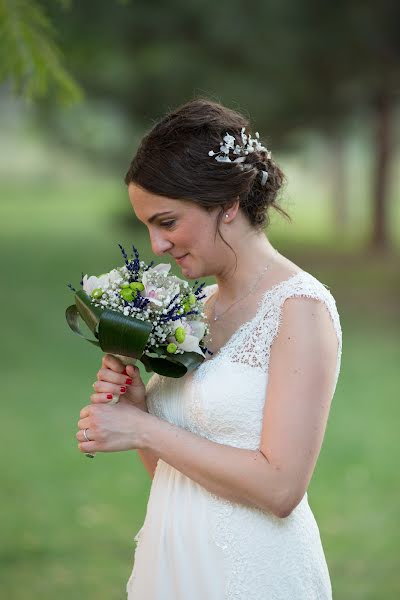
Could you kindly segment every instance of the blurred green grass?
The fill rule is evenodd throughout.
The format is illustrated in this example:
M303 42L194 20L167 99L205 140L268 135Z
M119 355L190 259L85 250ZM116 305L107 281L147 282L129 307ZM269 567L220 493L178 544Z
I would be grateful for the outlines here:
M71 334L63 313L74 297L65 284L79 285L80 273L100 273L122 263L118 242L128 248L133 242L146 261L152 258L146 229L128 216L125 185L118 178L64 162L56 169L35 177L2 177L0 213L0 259L3 281L0 302L3 318L2 328L3 404L1 430L4 452L0 455L3 489L1 562L3 595L9 599L37 598L118 600L125 597L125 585L132 567L133 538L144 520L150 480L135 452L98 456L90 461L78 452L75 437L80 408L87 404L102 355L98 350ZM309 501L317 519L331 575L335 599L357 600L394 599L400 596L397 524L399 516L400 494L395 447L398 419L399 309L399 259L365 256L359 248L366 228L361 227L350 237L339 237L330 224L327 198L298 196L292 187L289 196L297 201L283 205L295 219L291 227L278 217L272 219L270 238L280 251L329 286L336 299L343 329L342 368L320 457L309 490ZM149 375L141 370L145 382ZM172 272L181 273L174 264Z

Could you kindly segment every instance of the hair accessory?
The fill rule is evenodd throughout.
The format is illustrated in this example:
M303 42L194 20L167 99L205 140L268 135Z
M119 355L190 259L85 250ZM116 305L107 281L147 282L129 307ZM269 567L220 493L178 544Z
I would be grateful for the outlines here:
M254 139L249 135L245 135L245 126L241 130L242 145L238 144L235 144L236 138L227 132L223 139L223 141L220 145L220 150L219 154L210 149L208 156L214 156L216 161L223 162L230 162L241 163L245 161L248 154L257 151L263 151L267 152L267 158L271 159L271 152L259 142L259 132L255 133L256 138ZM233 155L237 155L237 158L231 159L229 156L231 149Z
M265 185L268 178L268 172L264 170L260 170L261 175L262 173L261 186L263 186Z
M242 145L236 144L236 138L227 132L226 133L220 146L220 152L217 153L212 150L209 151L208 155L215 158L218 162L243 163L248 155L249 154L255 151L265 151L269 160L271 157L271 152L259 142L259 132L254 133L256 137L254 140L250 135L246 135L245 130L245 126L241 130ZM266 184L268 177L268 172L264 170L260 170L261 176L261 187ZM243 169L249 169L253 168L253 165L248 164L244 165L241 165ZM237 155L237 158L230 158L229 153L230 155L231 150L233 155Z

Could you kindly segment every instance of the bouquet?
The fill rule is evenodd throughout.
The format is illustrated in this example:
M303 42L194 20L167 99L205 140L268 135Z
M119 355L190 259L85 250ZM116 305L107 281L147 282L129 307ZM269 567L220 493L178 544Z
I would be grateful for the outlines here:
M148 372L153 371L165 376L180 377L197 367L205 359L205 353L209 352L204 344L204 339L209 332L209 326L204 320L202 288L206 285L195 281L192 288L188 282L173 275L169 275L170 264L160 264L153 266L154 260L148 265L140 259L137 249L132 245L133 251L130 260L122 245L118 244L124 258L124 265L99 276L82 276L80 283L82 287L78 292L69 282L68 286L75 294L75 303L66 309L66 317L69 327L75 332L103 350L116 356L126 365L141 361ZM79 316L85 322L96 339L88 338L80 329Z

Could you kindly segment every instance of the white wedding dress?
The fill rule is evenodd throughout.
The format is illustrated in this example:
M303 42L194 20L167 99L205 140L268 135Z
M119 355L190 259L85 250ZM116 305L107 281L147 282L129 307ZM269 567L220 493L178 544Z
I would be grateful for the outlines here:
M134 566L127 584L128 600L327 600L332 598L331 582L317 524L308 502L307 491L292 513L284 519L260 509L233 502L213 494L159 458L152 483L144 523L135 538ZM303 296L321 300L328 309L339 341L335 387L339 375L342 345L341 325L334 298L326 286L306 271L300 271L265 292L259 302L256 314L239 328L217 354L206 360L195 370L178 379L153 374L147 385L147 399L149 412L167 421L220 444L255 450L259 448L271 345L278 331L283 303L288 297ZM215 291L217 283L203 288L208 297Z

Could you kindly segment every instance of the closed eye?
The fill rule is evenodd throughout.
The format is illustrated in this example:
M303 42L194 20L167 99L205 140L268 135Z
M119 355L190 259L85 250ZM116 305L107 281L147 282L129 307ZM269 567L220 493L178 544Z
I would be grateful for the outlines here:
M176 221L174 220L170 220L172 221L169 221L161 223L162 228L163 227L170 228L174 225Z

